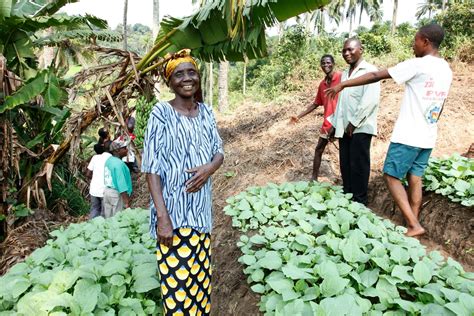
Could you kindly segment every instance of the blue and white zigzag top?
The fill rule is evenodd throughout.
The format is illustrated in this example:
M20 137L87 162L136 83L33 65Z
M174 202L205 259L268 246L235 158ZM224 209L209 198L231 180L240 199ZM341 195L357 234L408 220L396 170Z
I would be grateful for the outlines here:
M154 107L150 115L144 139L144 146L143 159L141 168L142 172L156 174L160 176L164 201L174 229L186 227L195 229L202 233L210 233L212 228L212 203L211 196L212 186L210 178L198 192L188 194L185 190L185 182L193 175L184 171L210 162L216 153L223 153L222 141L218 133L214 116L211 108L203 103L198 103L199 113L197 117L188 117L179 113L167 102L159 102ZM156 239L156 225L157 221L156 210L151 198L150 234Z

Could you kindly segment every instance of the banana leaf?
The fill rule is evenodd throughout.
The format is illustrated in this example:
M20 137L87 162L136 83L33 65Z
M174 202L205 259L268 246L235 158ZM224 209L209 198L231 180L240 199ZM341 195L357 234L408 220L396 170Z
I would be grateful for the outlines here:
M160 31L155 41L167 49L162 49L159 55L163 57L166 53L185 48L191 48L194 54L204 60L225 59L231 61L242 61L245 57L250 59L259 58L266 56L265 28L273 26L276 22L285 20L291 17L320 8L329 3L331 0L258 0L238 1L216 0L214 1L205 1L199 11L192 15L182 19L165 17L161 23Z

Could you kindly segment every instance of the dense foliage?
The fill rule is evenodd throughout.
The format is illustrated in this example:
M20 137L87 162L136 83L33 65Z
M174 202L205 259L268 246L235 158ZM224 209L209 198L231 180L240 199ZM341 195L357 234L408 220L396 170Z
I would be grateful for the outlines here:
M233 224L246 234L242 235L238 244L244 254L239 260L244 266L253 291L262 295L260 309L267 315L403 315L410 314L433 315L472 315L474 311L474 274L465 272L460 264L449 258L446 262L439 252L431 252L428 256L418 240L403 236L404 229L378 217L361 204L349 201L349 195L343 194L341 188L325 184L300 182L278 185L270 184L266 187L253 187L227 200L229 205L225 207L226 214L231 215Z
M454 202L458 202L466 206L474 206L474 159L467 158L459 155L460 154L455 154L448 158L439 158L431 157L423 178L425 189L429 191L434 191L447 197Z
M48 240L47 245L34 251L25 261L12 267L8 273L0 278L0 315L110 315L154 315L161 314L159 303L161 299L157 271L154 242L150 237L148 231L148 211L139 209L124 211L112 218L106 220L100 217L88 222L70 225L67 229L56 230L51 233L52 239Z
M453 4L444 12L438 15L436 18L443 26L446 32L445 45L447 48L448 57L457 58L462 61L470 62L474 61L474 44L471 42L474 34L474 2L470 1L466 1L465 3Z

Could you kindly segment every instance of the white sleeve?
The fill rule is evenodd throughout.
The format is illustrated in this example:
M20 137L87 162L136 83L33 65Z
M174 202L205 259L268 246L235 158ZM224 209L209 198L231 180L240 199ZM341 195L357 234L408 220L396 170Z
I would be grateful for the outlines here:
M417 58L414 58L407 60L387 69L390 75L394 80L397 84L402 84L413 78L417 73L418 66L418 62Z

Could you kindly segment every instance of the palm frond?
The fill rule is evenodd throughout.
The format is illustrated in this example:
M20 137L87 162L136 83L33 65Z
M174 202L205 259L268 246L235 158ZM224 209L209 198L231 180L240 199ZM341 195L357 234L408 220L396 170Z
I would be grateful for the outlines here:
M78 2L80 0L0 0L1 1L9 1L13 3L11 10L11 15L21 17L32 17L45 16L54 14L62 7L68 3Z

